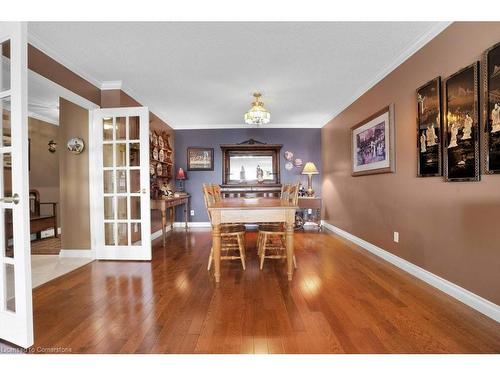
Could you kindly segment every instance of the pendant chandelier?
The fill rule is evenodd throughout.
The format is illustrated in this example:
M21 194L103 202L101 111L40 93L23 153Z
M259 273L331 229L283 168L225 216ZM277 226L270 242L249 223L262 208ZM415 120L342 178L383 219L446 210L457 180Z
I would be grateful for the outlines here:
M244 118L246 124L254 125L267 124L270 122L270 113L266 108L265 110L264 104L261 100L261 93L256 92L253 95L255 99L252 104L252 108L245 114Z

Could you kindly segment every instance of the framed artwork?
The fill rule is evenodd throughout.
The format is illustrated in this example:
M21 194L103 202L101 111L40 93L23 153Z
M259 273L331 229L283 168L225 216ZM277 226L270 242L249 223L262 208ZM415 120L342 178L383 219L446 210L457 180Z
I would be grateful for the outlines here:
M352 176L383 173L395 173L395 135L394 112L394 104L391 104L351 128L351 150Z
M484 52L483 59L483 70L484 96L483 107L484 133L485 171L490 174L500 173L500 42Z
M478 92L478 72L479 64L477 62L452 75L445 80L445 102L446 106L445 127L445 146L444 150L445 158L444 162L445 178L446 181L480 181L480 160L478 114L478 105L479 101Z
M417 89L417 177L442 176L442 146L441 95L441 78L437 77Z
M187 147L187 170L192 171L214 171L214 148L191 147Z

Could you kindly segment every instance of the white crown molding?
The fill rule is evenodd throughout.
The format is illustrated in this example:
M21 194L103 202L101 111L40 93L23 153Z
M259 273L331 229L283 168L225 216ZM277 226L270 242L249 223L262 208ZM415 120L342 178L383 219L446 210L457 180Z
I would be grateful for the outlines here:
M86 258L95 259L95 253L93 250L87 249L61 249L59 255L59 257L75 258Z
M414 42L401 52L399 56L390 64L384 68L377 74L365 85L349 98L345 100L343 104L339 106L321 127L323 127L342 112L373 87L403 63L414 54L448 27L453 22L438 22L428 30L429 31L414 41Z
M54 120L53 119L36 113L31 111L28 111L28 117L30 117L44 122L49 123L56 126L59 126L59 122Z
M100 86L100 89L103 90L121 90L122 88L122 81L103 81Z
M477 295L468 290L461 287L424 269L385 250L362 239L327 222L322 220L323 227L340 236L358 245L364 249L412 275L474 309L500 323L500 306Z
M91 75L79 68L74 64L57 52L44 41L35 33L29 30L28 35L28 43L44 53L79 76L98 88L100 88L102 83Z
M207 124L203 125L197 124L186 124L182 125L171 126L175 130L190 130L213 129L296 129L301 128L307 129L322 128L324 125L312 124L273 124L259 125L237 124L215 124L211 125Z

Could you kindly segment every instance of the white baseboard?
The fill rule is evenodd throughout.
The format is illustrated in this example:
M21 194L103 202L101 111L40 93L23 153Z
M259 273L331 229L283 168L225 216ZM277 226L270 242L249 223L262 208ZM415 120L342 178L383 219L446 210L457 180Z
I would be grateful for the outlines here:
M59 257L67 257L76 258L74 257L83 258L89 258L94 259L96 258L95 253L93 250L87 249L61 249L60 254L59 252Z
M211 226L210 222L188 222L188 228L210 228ZM185 226L185 222L175 222L174 225L175 228L184 228Z
M397 256L358 237L330 224L323 220L322 223L323 227L344 238L352 242L414 276L476 310L500 323L500 306L473 293L420 267Z
M151 239L152 241L162 236L162 231L161 229L151 234ZM170 231L170 228L167 228L167 231Z

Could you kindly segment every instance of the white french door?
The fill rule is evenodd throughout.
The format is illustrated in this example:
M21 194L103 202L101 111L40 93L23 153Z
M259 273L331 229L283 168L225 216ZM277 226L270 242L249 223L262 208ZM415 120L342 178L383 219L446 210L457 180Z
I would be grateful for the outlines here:
M92 153L94 157L94 161L92 177L93 181L93 207L96 259L137 260L151 260L150 190L149 173L149 110L145 107L131 107L129 108L116 108L98 109L93 111Z
M0 156L2 166L0 172L0 338L25 348L33 345L33 322L29 219L28 142L27 113L27 24L18 22L0 22L0 58L1 62L0 83L0 110L1 114L0 139Z

